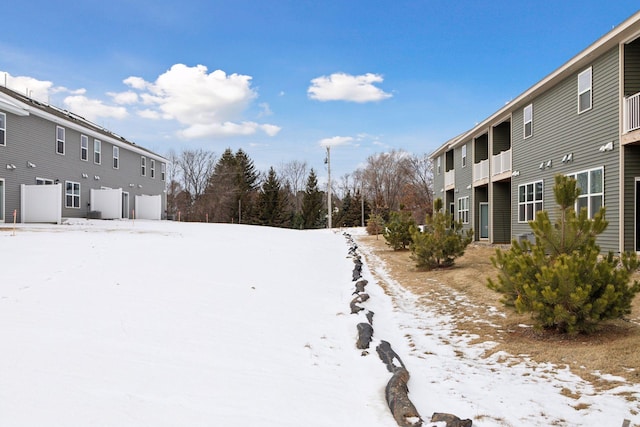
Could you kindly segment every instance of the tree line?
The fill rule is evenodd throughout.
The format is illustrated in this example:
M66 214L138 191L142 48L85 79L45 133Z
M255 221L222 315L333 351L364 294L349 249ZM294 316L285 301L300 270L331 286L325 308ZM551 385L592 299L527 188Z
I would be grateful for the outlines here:
M251 157L241 148L235 152L228 147L220 156L203 149L187 149L179 153L171 152L167 156L170 163L167 172L167 218L183 221L250 224L302 229L323 228L327 226L328 212L326 188L320 188L316 171L304 161L290 161L264 171L257 170ZM332 181L332 226L361 226L372 216L386 220L392 211L405 211L421 224L432 209L432 169L427 155L415 155L399 150L369 156L363 167Z

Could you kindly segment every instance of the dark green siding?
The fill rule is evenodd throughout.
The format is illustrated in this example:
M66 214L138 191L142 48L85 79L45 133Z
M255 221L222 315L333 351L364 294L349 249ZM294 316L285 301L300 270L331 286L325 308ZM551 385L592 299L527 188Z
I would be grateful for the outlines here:
M624 217L624 251L634 251L635 233L635 181L636 177L640 178L640 146L636 145L628 145L624 147L624 198L625 202Z
M629 96L640 92L640 39L639 39L627 45L624 45L624 67L625 71L624 88L624 96Z

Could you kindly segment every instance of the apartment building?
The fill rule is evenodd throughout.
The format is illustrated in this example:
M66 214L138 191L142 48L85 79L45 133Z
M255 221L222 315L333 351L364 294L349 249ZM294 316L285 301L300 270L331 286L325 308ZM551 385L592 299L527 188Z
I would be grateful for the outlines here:
M133 143L73 113L23 95L5 87L0 87L0 222L18 222L60 222L62 218L78 218L91 217L109 219L133 218L162 219L166 208L165 182L167 162L165 158Z
M587 209L590 217L604 206L609 226L597 241L603 250L621 251L640 250L640 12L638 12L473 128L447 141L430 155L434 168L434 198L441 198L446 209L467 228L474 228L475 240L496 243L509 243L514 239L524 238L531 231L528 223L538 211L546 209L554 219L556 206L553 194L554 176L561 173L576 178L581 194L576 207Z

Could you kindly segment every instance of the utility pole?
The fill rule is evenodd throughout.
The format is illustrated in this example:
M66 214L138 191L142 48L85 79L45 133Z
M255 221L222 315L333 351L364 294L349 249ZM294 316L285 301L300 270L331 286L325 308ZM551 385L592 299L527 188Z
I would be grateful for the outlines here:
M328 228L331 229L332 227L332 214L331 191L331 183L330 160L330 147L331 146L327 145L327 156L328 178L327 204L328 212L328 220L327 225L328 223Z
M364 201L363 184L364 180L362 177L361 182L360 194L361 198L361 226L363 227L365 226L364 209Z

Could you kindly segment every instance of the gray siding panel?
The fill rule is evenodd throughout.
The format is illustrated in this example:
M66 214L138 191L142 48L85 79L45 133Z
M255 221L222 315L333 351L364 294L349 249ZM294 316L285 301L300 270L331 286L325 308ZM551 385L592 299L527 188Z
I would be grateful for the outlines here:
M512 213L513 235L530 232L528 224L518 224L518 185L543 179L544 183L544 208L555 219L555 201L553 195L554 175L567 174L604 166L605 202L609 227L598 240L602 250L617 250L619 225L618 215L619 209L619 147L618 60L618 47L593 61L593 108L581 114L577 112L577 75L587 67L577 70L575 74L560 82L551 89L533 100L533 136L524 140L523 135L523 109L515 110L512 117L513 170L520 173L513 181L511 198L513 208ZM599 147L614 140L614 151L599 152ZM573 162L561 163L562 157L569 153L573 154ZM551 167L538 168L542 162L546 164L551 160Z

